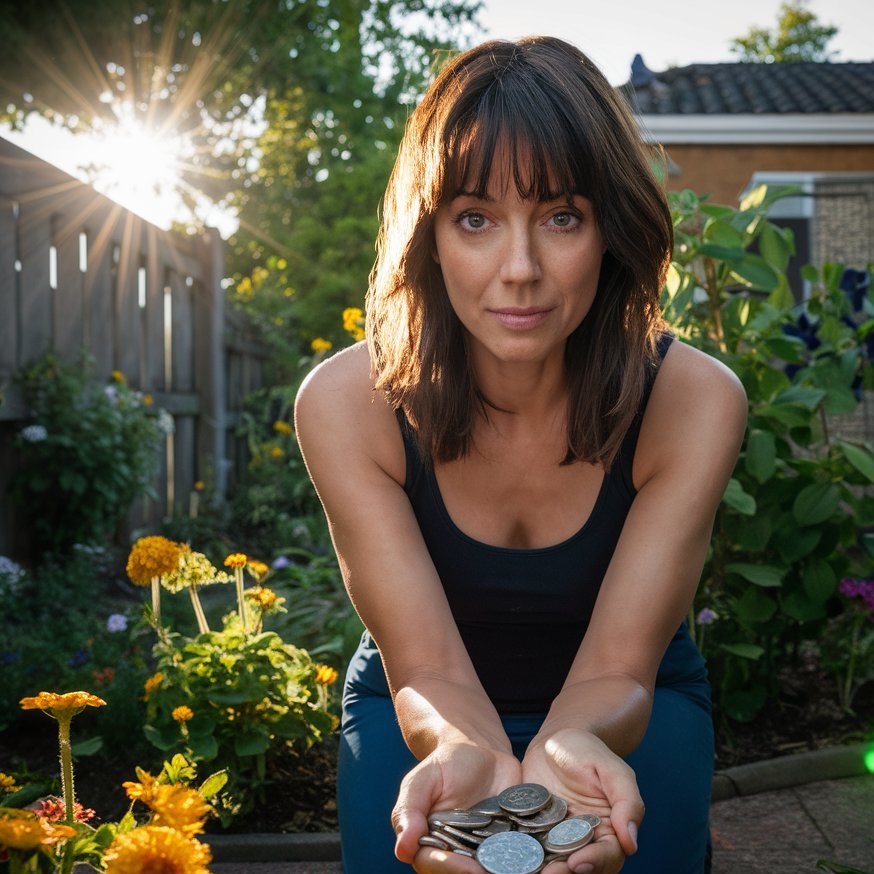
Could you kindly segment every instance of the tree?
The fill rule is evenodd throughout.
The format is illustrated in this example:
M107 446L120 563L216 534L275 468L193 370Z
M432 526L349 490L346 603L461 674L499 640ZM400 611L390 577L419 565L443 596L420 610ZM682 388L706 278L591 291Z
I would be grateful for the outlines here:
M805 0L796 0L796 2L785 2L781 5L776 29L772 31L760 28L752 28L747 35L734 38L730 45L730 51L739 56L739 61L747 63L780 63L802 61L822 62L831 60L835 53L827 49L827 44L838 32L837 27L820 24L817 16L805 8Z
M419 96L440 53L461 47L475 34L480 0L107 0L43 0L39 4L0 0L0 38L6 48L0 58L0 119L19 126L34 112L81 132L132 118L148 130L182 135L188 144L182 186L195 219L201 198L235 211L241 227L230 242L227 271L232 280L231 299L250 315L260 334L291 362L315 335L342 341L342 307L360 304L372 260L378 206L406 113Z

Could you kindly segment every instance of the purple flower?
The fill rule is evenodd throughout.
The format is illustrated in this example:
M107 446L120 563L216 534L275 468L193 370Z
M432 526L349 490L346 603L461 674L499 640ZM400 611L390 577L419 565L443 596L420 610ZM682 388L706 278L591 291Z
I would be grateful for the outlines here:
M705 607L696 615L696 623L700 625L710 625L718 619L717 613L710 608Z
M111 633L121 632L127 630L128 624L128 620L126 616L122 614L114 613L109 616L106 623L106 629Z
M288 567L291 563L289 559L285 555L280 555L273 561L271 567L275 570L279 570Z
M874 579L865 580L849 578L843 578L839 584L838 589L843 596L849 599L856 598L860 598L868 609L874 612Z

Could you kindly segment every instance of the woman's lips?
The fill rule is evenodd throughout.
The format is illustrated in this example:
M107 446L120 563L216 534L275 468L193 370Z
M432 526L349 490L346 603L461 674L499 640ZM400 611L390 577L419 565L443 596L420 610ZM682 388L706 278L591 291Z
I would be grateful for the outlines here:
M540 308L503 308L490 311L495 318L505 327L515 330L524 330L536 327L546 319L551 310Z

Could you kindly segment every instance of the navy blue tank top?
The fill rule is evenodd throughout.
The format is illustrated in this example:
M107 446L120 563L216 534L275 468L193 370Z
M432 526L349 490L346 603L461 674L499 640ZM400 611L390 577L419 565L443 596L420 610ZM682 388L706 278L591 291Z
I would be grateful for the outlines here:
M561 543L544 548L524 549L496 547L472 539L455 526L446 509L432 467L424 463L410 427L403 416L399 415L406 453L406 490L463 640L487 694L500 712L533 712L547 710L563 684L587 628L601 584L636 492L632 479L632 465L642 419L653 383L650 379L635 420L625 436L618 457L604 477L592 513L577 533ZM666 334L659 346L663 357L672 338Z

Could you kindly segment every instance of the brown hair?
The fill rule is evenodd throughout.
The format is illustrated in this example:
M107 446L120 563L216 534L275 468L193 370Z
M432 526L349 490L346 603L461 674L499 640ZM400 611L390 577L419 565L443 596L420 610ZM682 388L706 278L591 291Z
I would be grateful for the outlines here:
M462 191L484 194L498 142L509 144L512 178L521 197L540 199L562 195L580 194L591 201L606 248L595 300L583 322L568 338L565 356L569 394L567 463L578 459L610 465L637 411L649 372L656 365L656 337L663 328L658 302L673 244L672 222L663 191L652 173L630 110L593 63L576 48L557 38L531 37L515 42L492 40L454 58L442 69L409 120L385 195L382 224L367 299L367 334L376 384L394 408L402 410L414 428L425 455L441 462L456 459L469 452L473 421L488 405L476 385L468 360L465 333L448 300L439 265L434 261L434 218L439 207Z

